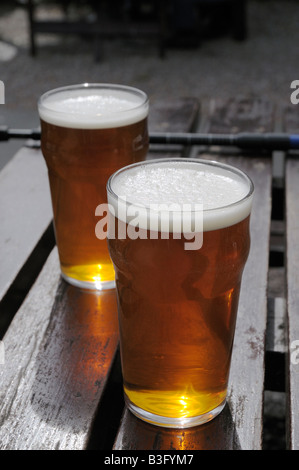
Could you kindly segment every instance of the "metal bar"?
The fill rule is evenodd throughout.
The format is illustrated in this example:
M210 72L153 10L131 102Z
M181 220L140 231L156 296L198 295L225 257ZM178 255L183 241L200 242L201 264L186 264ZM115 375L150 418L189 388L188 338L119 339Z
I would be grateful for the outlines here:
M40 129L11 129L6 126L0 126L0 141L6 141L12 138L21 139L28 139L30 138L36 140L40 140Z
M285 134L270 133L264 134L247 133L231 134L219 134L175 133L154 133L150 135L150 143L192 145L204 145L209 146L213 145L226 146L234 146L245 149L285 150L299 148L299 136L292 136Z
M225 146L231 146L238 147L242 149L286 150L299 149L299 135L292 135L281 133L267 133L263 134L251 133L227 134L210 134L188 133L150 133L149 139L151 144L164 144L187 145L185 146L195 145L214 146L212 145ZM4 141L15 138L40 140L40 129L11 129L6 126L0 126L0 141Z

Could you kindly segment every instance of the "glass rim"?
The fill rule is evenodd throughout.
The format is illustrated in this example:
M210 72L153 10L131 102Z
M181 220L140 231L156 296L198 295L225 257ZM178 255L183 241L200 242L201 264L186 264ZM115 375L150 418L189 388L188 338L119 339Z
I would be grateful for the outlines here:
M248 182L249 188L247 194L238 200L228 204L213 208L206 209L202 207L202 213L213 213L227 209L243 203L251 198L254 192L254 185L252 180L247 173L232 165L214 160L209 160L193 158L175 157L173 158L151 159L144 161L131 164L121 168L112 174L108 179L106 187L108 193L116 200L120 199L124 203L127 205L133 205L137 207L148 209L150 210L150 204L145 204L122 199L121 195L115 193L112 188L113 179L117 177L120 174L132 168L139 166L163 163L169 162L196 163L204 164L204 165L221 168L234 173L238 175ZM187 209L191 212L196 212L196 209L192 211L193 210ZM158 208L156 212L162 212ZM175 213L177 211L173 210L171 211ZM177 212L181 212L180 208Z
M44 93L38 98L37 105L39 110L43 108L49 110L53 110L51 108L47 107L45 103L46 99L53 95L69 91L79 90L96 89L101 89L122 90L128 93L140 96L143 100L135 105L131 107L117 112L118 113L125 113L148 105L149 100L148 95L144 91L132 86L114 83L110 83L82 82L84 83L72 84L54 88L49 90ZM67 111L59 110L55 110L55 114L56 113L62 116L68 113ZM116 111L109 113L112 114Z

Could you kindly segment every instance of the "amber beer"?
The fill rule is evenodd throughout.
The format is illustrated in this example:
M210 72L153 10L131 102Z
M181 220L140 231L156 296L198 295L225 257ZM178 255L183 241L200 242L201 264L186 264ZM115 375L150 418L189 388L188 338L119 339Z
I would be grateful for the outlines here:
M116 272L116 284L118 297L122 364L125 398L130 410L144 420L159 425L171 427L188 427L209 421L223 409L225 403L242 272L249 252L249 222L253 191L253 186L249 178L242 172L228 165L192 159L175 159L158 161L148 161L142 164L132 165L118 171L109 179L107 190L111 216L108 239L110 253ZM159 227L166 215L165 204L182 203L181 219L183 223L186 215L185 207L195 207L198 202L202 203L202 211L191 208L192 228L187 234L182 223L180 233L175 232L171 216L168 232L157 232L151 228L151 220L157 222L158 200L161 204ZM202 218L203 239L202 246L192 248L189 241L198 234L194 232L196 218ZM142 206L146 207L139 217L135 216ZM135 233L134 237L124 237L124 233ZM135 224L134 231L129 231L130 224Z
M54 217L55 232L61 266L62 276L71 283L82 287L104 289L114 285L114 272L107 248L107 242L96 237L95 228L98 219L95 211L97 207L106 201L106 184L110 175L121 167L144 159L148 148L148 133L147 126L148 104L147 96L142 91L121 85L83 84L56 89L45 94L40 98L38 106L41 123L41 145L48 169Z

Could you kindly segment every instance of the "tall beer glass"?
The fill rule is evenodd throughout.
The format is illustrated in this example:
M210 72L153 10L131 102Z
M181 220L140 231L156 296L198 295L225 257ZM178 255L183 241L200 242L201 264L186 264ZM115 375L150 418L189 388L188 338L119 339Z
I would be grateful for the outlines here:
M122 366L125 397L129 409L145 421L168 427L188 427L209 421L223 409L225 403L242 272L249 252L249 223L254 186L246 174L228 165L197 159L162 159L131 165L116 172L108 181L107 188L110 217L108 236L109 251L115 268L118 300Z
M81 287L101 289L114 287L114 271L108 252L106 239L99 240L94 233L97 220L96 207L106 201L106 184L109 177L116 170L124 166L144 159L148 148L148 132L147 128L148 100L145 93L137 89L120 85L100 84L84 84L60 88L47 92L39 99L38 106L41 123L41 148L47 164L51 191L56 239L60 260L62 276L70 283Z

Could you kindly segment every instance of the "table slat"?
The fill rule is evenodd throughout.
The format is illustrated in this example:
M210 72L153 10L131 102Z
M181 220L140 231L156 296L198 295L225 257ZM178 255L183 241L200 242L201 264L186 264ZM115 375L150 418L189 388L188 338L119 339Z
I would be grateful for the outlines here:
M287 324L287 336L286 385L287 407L287 445L289 449L299 450L299 425L298 421L299 405L299 382L298 378L299 364L299 322L298 318L299 306L299 224L299 211L298 207L299 193L299 167L298 152L293 156L287 154L285 170L285 203L286 211L285 215L286 221L286 254L285 258L286 270L286 290L287 306L286 310ZM292 134L298 133L299 122L298 111L297 107L291 105L285 107L282 113L282 120L285 132Z
M299 211L298 205L299 197L299 160L288 159L286 167L286 200L287 214L286 212L287 226L286 230L287 238L287 258L286 262L287 268L287 307L288 329L288 359L287 371L288 375L287 380L288 404L289 408L288 429L288 435L289 447L294 450L299 450L299 424L298 420L299 406L299 321L298 313L299 311Z
M0 301L4 296L52 220L52 210L49 190L47 170L45 163L40 151L36 149L22 148L4 168L0 173L0 211L1 215L0 238L1 261L0 266Z
M267 291L271 210L271 186L272 180L271 161L252 161L247 159L244 163L235 165L246 171L253 181L255 186L255 193L251 219L251 245L250 254L243 275L231 368L229 387L229 404L235 425L235 430L242 449L247 450L262 449L263 417L264 382L265 366L265 342L267 322Z
M82 449L86 445L92 420L95 415L117 347L118 339L117 309L115 291L111 290L100 293L79 290L60 279L58 257L55 248L31 292L19 311L3 340L5 349L5 365L0 368L1 391L2 395L0 409L2 424L0 430L0 445L2 449Z

